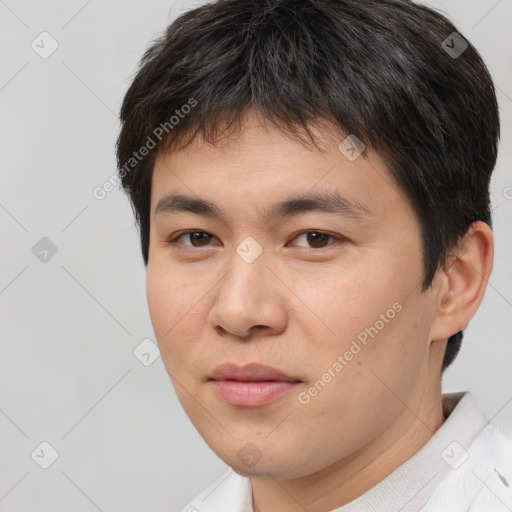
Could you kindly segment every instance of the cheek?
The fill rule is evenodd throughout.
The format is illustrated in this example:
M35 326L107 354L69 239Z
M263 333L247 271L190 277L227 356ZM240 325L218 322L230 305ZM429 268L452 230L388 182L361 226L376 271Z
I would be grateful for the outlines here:
M163 361L168 371L174 375L184 364L185 348L188 343L189 349L193 349L193 343L186 339L186 333L196 332L190 326L190 321L194 314L193 304L197 303L195 296L198 292L197 287L189 284L173 272L150 263L147 270L146 283L146 292L149 312L153 328Z
M193 273L169 269L166 265L156 265L156 259L148 265L146 280L146 292L149 311L152 324L163 362L169 374L193 393L198 383L204 376L205 355L211 357L212 351L219 350L218 346L204 347L205 333L210 297L207 292L215 285L215 280L209 283L201 277L194 280ZM184 399L180 385L174 385L180 400Z
M148 306L155 333L155 335L163 341L163 338L171 338L179 323L187 318L187 313L198 300L194 297L200 292L195 283L186 280L179 274L156 264L149 263L148 266L146 280L146 290Z
M372 302L368 300L361 305L364 310L363 316L351 316L358 321L353 326L345 325L341 319L335 326L343 333L337 346L331 346L325 353L329 353L328 357L323 357L321 368L325 371L341 358L341 365L337 366L338 372L333 384L319 401L340 405L341 410L349 411L354 424L368 425L370 429L366 434L371 435L372 418L379 417L385 422L392 420L401 409L403 402L407 402L424 370L428 354L430 311L424 297L417 293L398 295L394 289L390 294L382 292L378 299Z
M375 323L381 313L385 312L393 303L388 283L384 273L373 273L369 272L366 264L361 263L350 268L333 269L329 271L312 274L304 273L296 285L294 291L303 304L296 303L302 311L305 303L309 310L305 315L295 315L295 319L300 322L306 338L312 342L322 344L330 356L332 351L342 351L366 327ZM325 332L325 336L317 336L321 332Z
M417 319L425 316L423 300L416 289L419 272L416 264L405 269L405 262L413 258L405 258L402 262L397 255L388 254L386 258L364 259L350 268L311 275L304 275L297 283L296 294L308 306L309 312L295 316L305 340L309 340L305 347L316 371L326 371L341 355L349 366L370 365L387 373L395 371L397 360L405 360L416 357L423 357L424 348L417 346L424 343L428 334L428 324Z

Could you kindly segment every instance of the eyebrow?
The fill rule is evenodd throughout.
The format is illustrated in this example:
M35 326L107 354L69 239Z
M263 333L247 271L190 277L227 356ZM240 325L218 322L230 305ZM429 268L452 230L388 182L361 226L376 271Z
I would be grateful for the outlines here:
M267 208L263 215L271 219L289 217L310 212L331 213L337 214L342 216L359 218L371 216L371 212L366 206L357 201L348 199L337 192L307 193L303 195L288 198ZM209 217L216 217L223 220L223 212L218 206L208 200L179 194L172 194L159 199L155 209L155 215L187 212Z

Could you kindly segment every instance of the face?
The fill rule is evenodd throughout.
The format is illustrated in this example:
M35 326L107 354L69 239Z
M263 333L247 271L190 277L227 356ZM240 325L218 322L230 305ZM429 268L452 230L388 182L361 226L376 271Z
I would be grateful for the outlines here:
M423 270L420 227L408 200L395 184L382 159L370 150L353 161L353 154L338 149L344 138L318 127L312 130L322 142L323 152L287 137L275 127L248 115L240 132L212 146L197 138L188 148L158 156L152 181L150 243L147 273L147 297L152 324L164 363L183 407L204 440L227 464L241 474L294 478L315 473L368 446L401 417L405 403L411 404L427 377L430 331L435 313L431 292L421 293Z

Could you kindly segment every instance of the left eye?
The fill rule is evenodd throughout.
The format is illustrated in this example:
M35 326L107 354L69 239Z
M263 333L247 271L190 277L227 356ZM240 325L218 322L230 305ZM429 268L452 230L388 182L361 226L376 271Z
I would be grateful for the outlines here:
M319 231L308 231L298 234L293 240L302 238L300 237L305 237L306 241L310 246L312 248L322 248L332 244L328 244L329 239L339 240L340 238L330 234Z

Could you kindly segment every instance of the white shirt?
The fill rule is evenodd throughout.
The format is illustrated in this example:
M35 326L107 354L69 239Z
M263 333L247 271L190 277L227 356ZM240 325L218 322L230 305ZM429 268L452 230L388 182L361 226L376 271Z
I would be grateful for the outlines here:
M491 424L477 407L473 396L469 391L442 395L444 415L447 419L424 446L419 451L380 482L365 493L349 503L330 512L512 512L512 440L504 436ZM182 512L253 512L251 479L229 470L193 500Z

